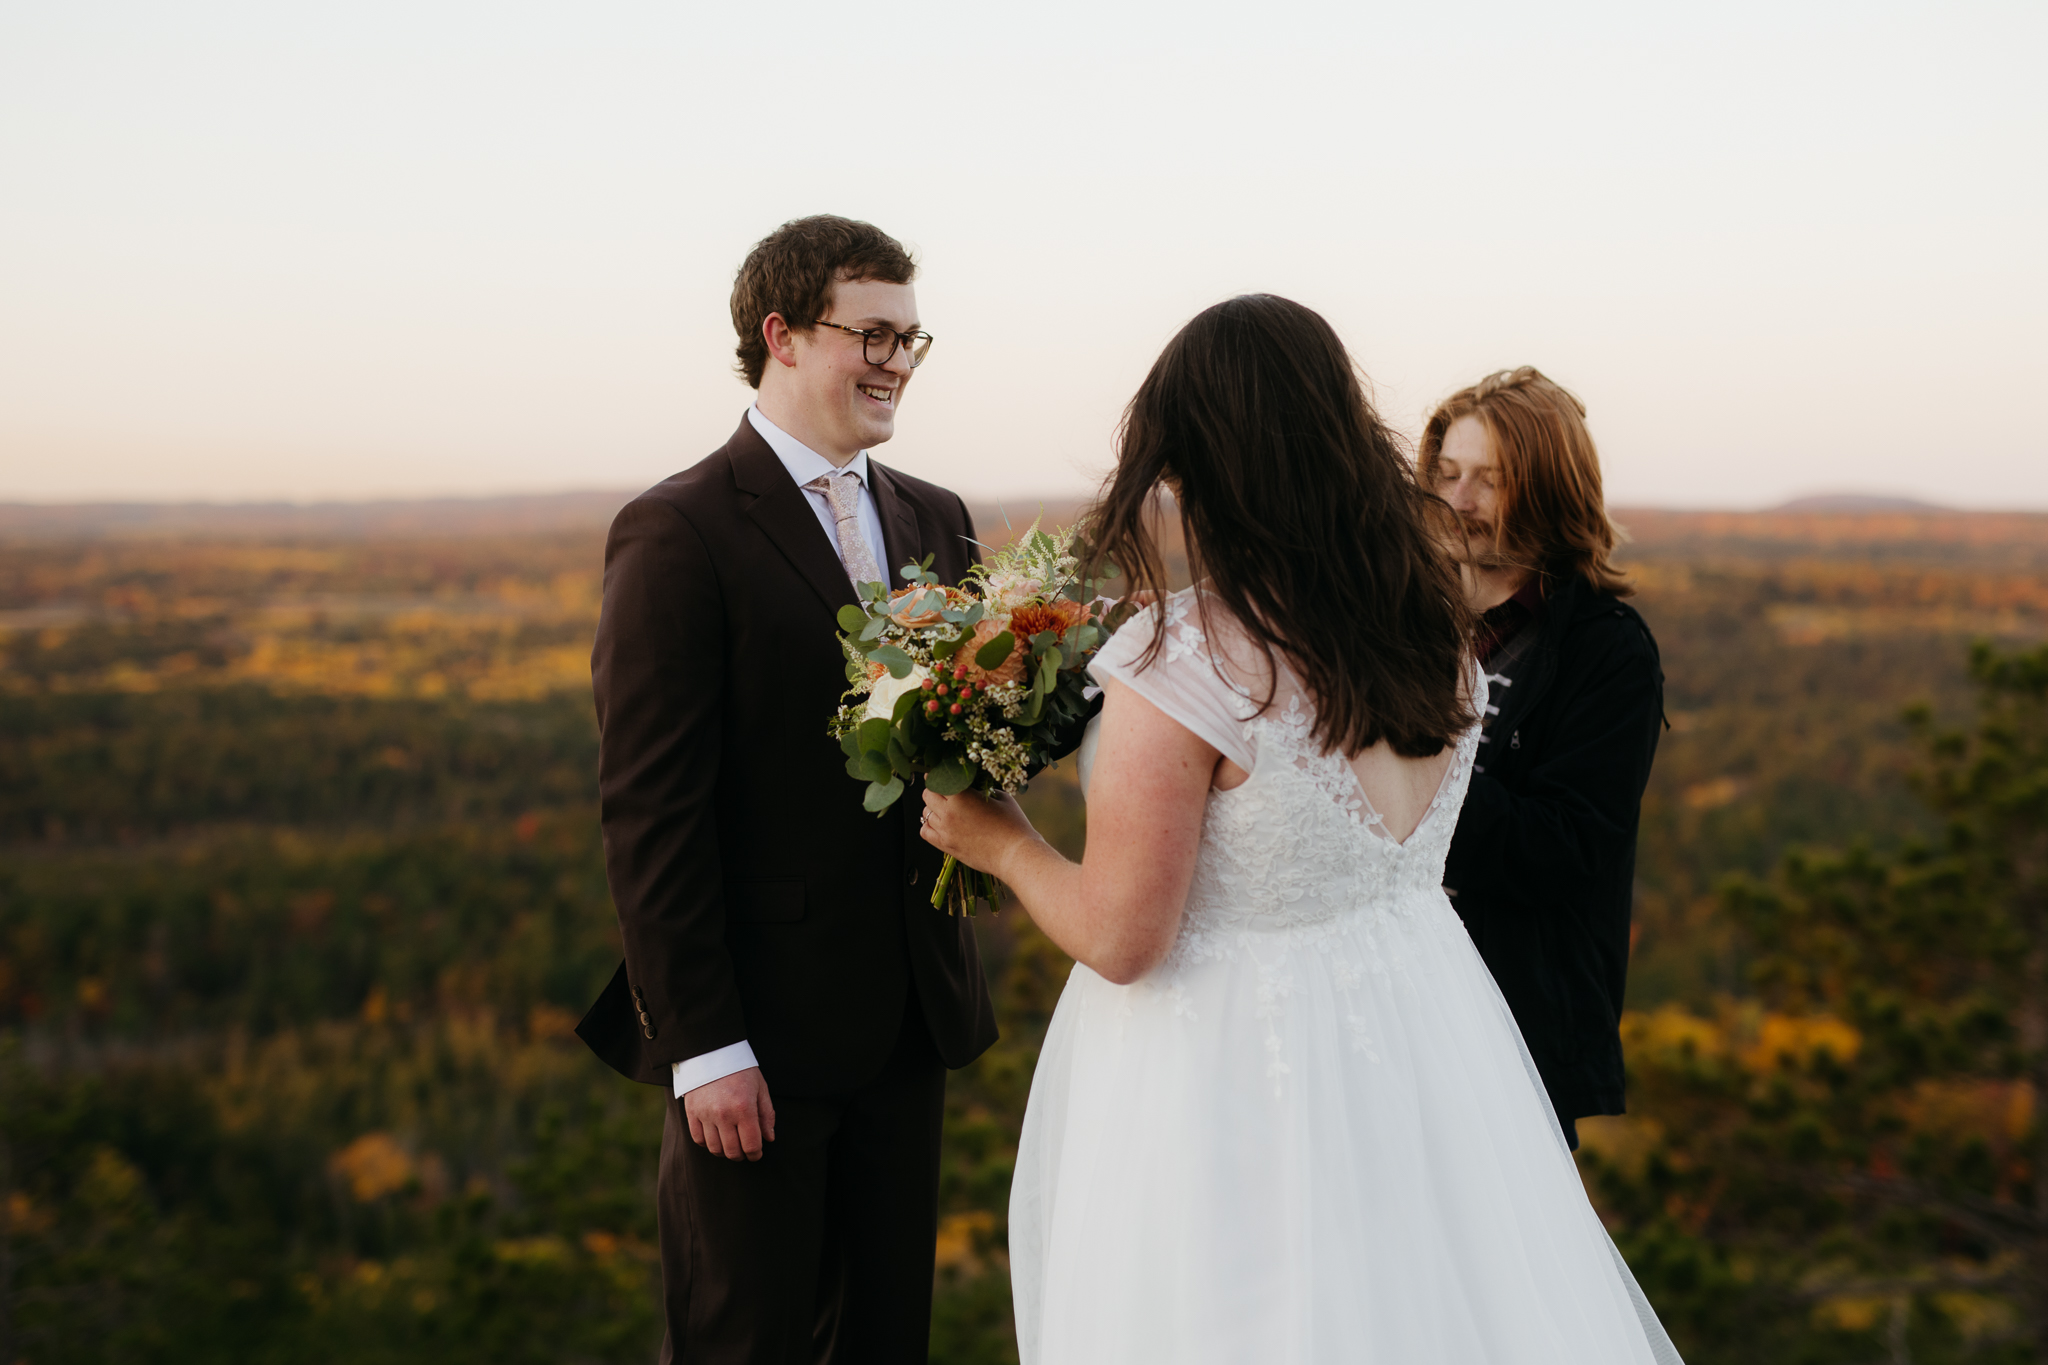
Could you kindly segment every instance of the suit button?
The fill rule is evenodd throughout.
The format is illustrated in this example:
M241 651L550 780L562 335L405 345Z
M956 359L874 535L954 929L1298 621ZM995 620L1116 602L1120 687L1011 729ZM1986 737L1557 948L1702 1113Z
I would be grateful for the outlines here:
M643 1010L638 1012L638 1016L643 1026L650 1024L651 1020L646 1012Z
M657 1030L650 1024L643 1024L643 1033L646 1038L652 1041L656 1036Z
M910 887L915 888L919 885L921 873L919 869L914 867L909 871L907 880Z

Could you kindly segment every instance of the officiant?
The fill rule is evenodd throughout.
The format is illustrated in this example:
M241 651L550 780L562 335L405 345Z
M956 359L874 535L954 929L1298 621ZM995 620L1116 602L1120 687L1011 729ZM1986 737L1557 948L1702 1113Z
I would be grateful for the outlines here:
M1479 757L1448 858L1444 886L1515 1017L1569 1144L1578 1147L1577 1118L1624 1112L1624 1071L1619 1029L1631 941L1631 904L1640 808L1662 723L1662 674L1656 642L1642 616L1623 601L1634 589L1611 559L1621 536L1606 512L1598 457L1580 400L1530 366L1490 376L1446 400L1428 420L1420 450L1420 476L1455 510L1463 526L1465 581L1480 622L1475 647L1490 690Z

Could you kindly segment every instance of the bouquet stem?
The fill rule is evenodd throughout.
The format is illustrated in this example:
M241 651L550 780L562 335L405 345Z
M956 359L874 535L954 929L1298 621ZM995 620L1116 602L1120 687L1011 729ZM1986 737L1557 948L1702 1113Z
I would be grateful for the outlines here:
M950 854L945 857L941 871L936 881L930 904L936 909L941 906L949 889L957 867L957 858Z
M960 873L957 857L947 854L929 902L934 909L945 908L950 915L974 916L978 900L987 899L992 911L999 910L1001 903L1000 883L991 875L969 868Z

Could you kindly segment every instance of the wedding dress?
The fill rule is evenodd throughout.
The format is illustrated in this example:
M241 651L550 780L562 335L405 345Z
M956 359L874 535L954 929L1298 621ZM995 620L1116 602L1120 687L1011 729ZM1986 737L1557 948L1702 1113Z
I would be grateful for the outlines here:
M1313 703L1284 669L1272 707L1221 607L1210 601L1211 643L1190 592L1127 624L1098 655L1092 672L1124 682L1245 769L1250 780L1209 795L1194 875L1177 941L1160 967L1122 988L1076 964L1051 1022L1030 1091L1012 1192L1009 1239L1018 1337L1023 1365L1381 1362L1385 1365L1655 1362L1680 1360L1593 1210L1513 1019L1441 887L1444 860L1471 772L1478 728L1465 733L1431 806L1407 841L1396 843L1367 802L1343 754L1322 755L1312 739ZM1164 616L1165 640L1149 667L1135 666Z

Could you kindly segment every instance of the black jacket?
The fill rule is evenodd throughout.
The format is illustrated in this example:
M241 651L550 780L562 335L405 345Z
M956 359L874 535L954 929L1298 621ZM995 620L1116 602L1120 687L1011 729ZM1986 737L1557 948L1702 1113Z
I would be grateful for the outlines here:
M1498 710L1481 751L1448 857L1444 884L1516 1019L1560 1119L1623 1112L1623 1067L1619 1029L1629 951L1632 887L1640 808L1661 727L1663 677L1656 643L1638 612L1571 575L1552 579L1537 645L1513 686L1490 698Z
M577 1030L596 1053L629 1078L667 1086L671 1064L747 1038L775 1095L843 1092L874 1076L888 1059L913 989L940 1058L963 1067L996 1039L991 1003L968 919L950 918L927 902L942 856L919 837L914 794L878 817L868 814L827 724L846 686L835 615L856 593L807 499L747 419L723 449L644 493L617 515L607 545L602 613L592 660L600 734L600 809L608 879L623 935L625 961ZM888 571L932 554L932 571L953 582L971 565L973 526L958 496L870 461L871 483L886 543Z

